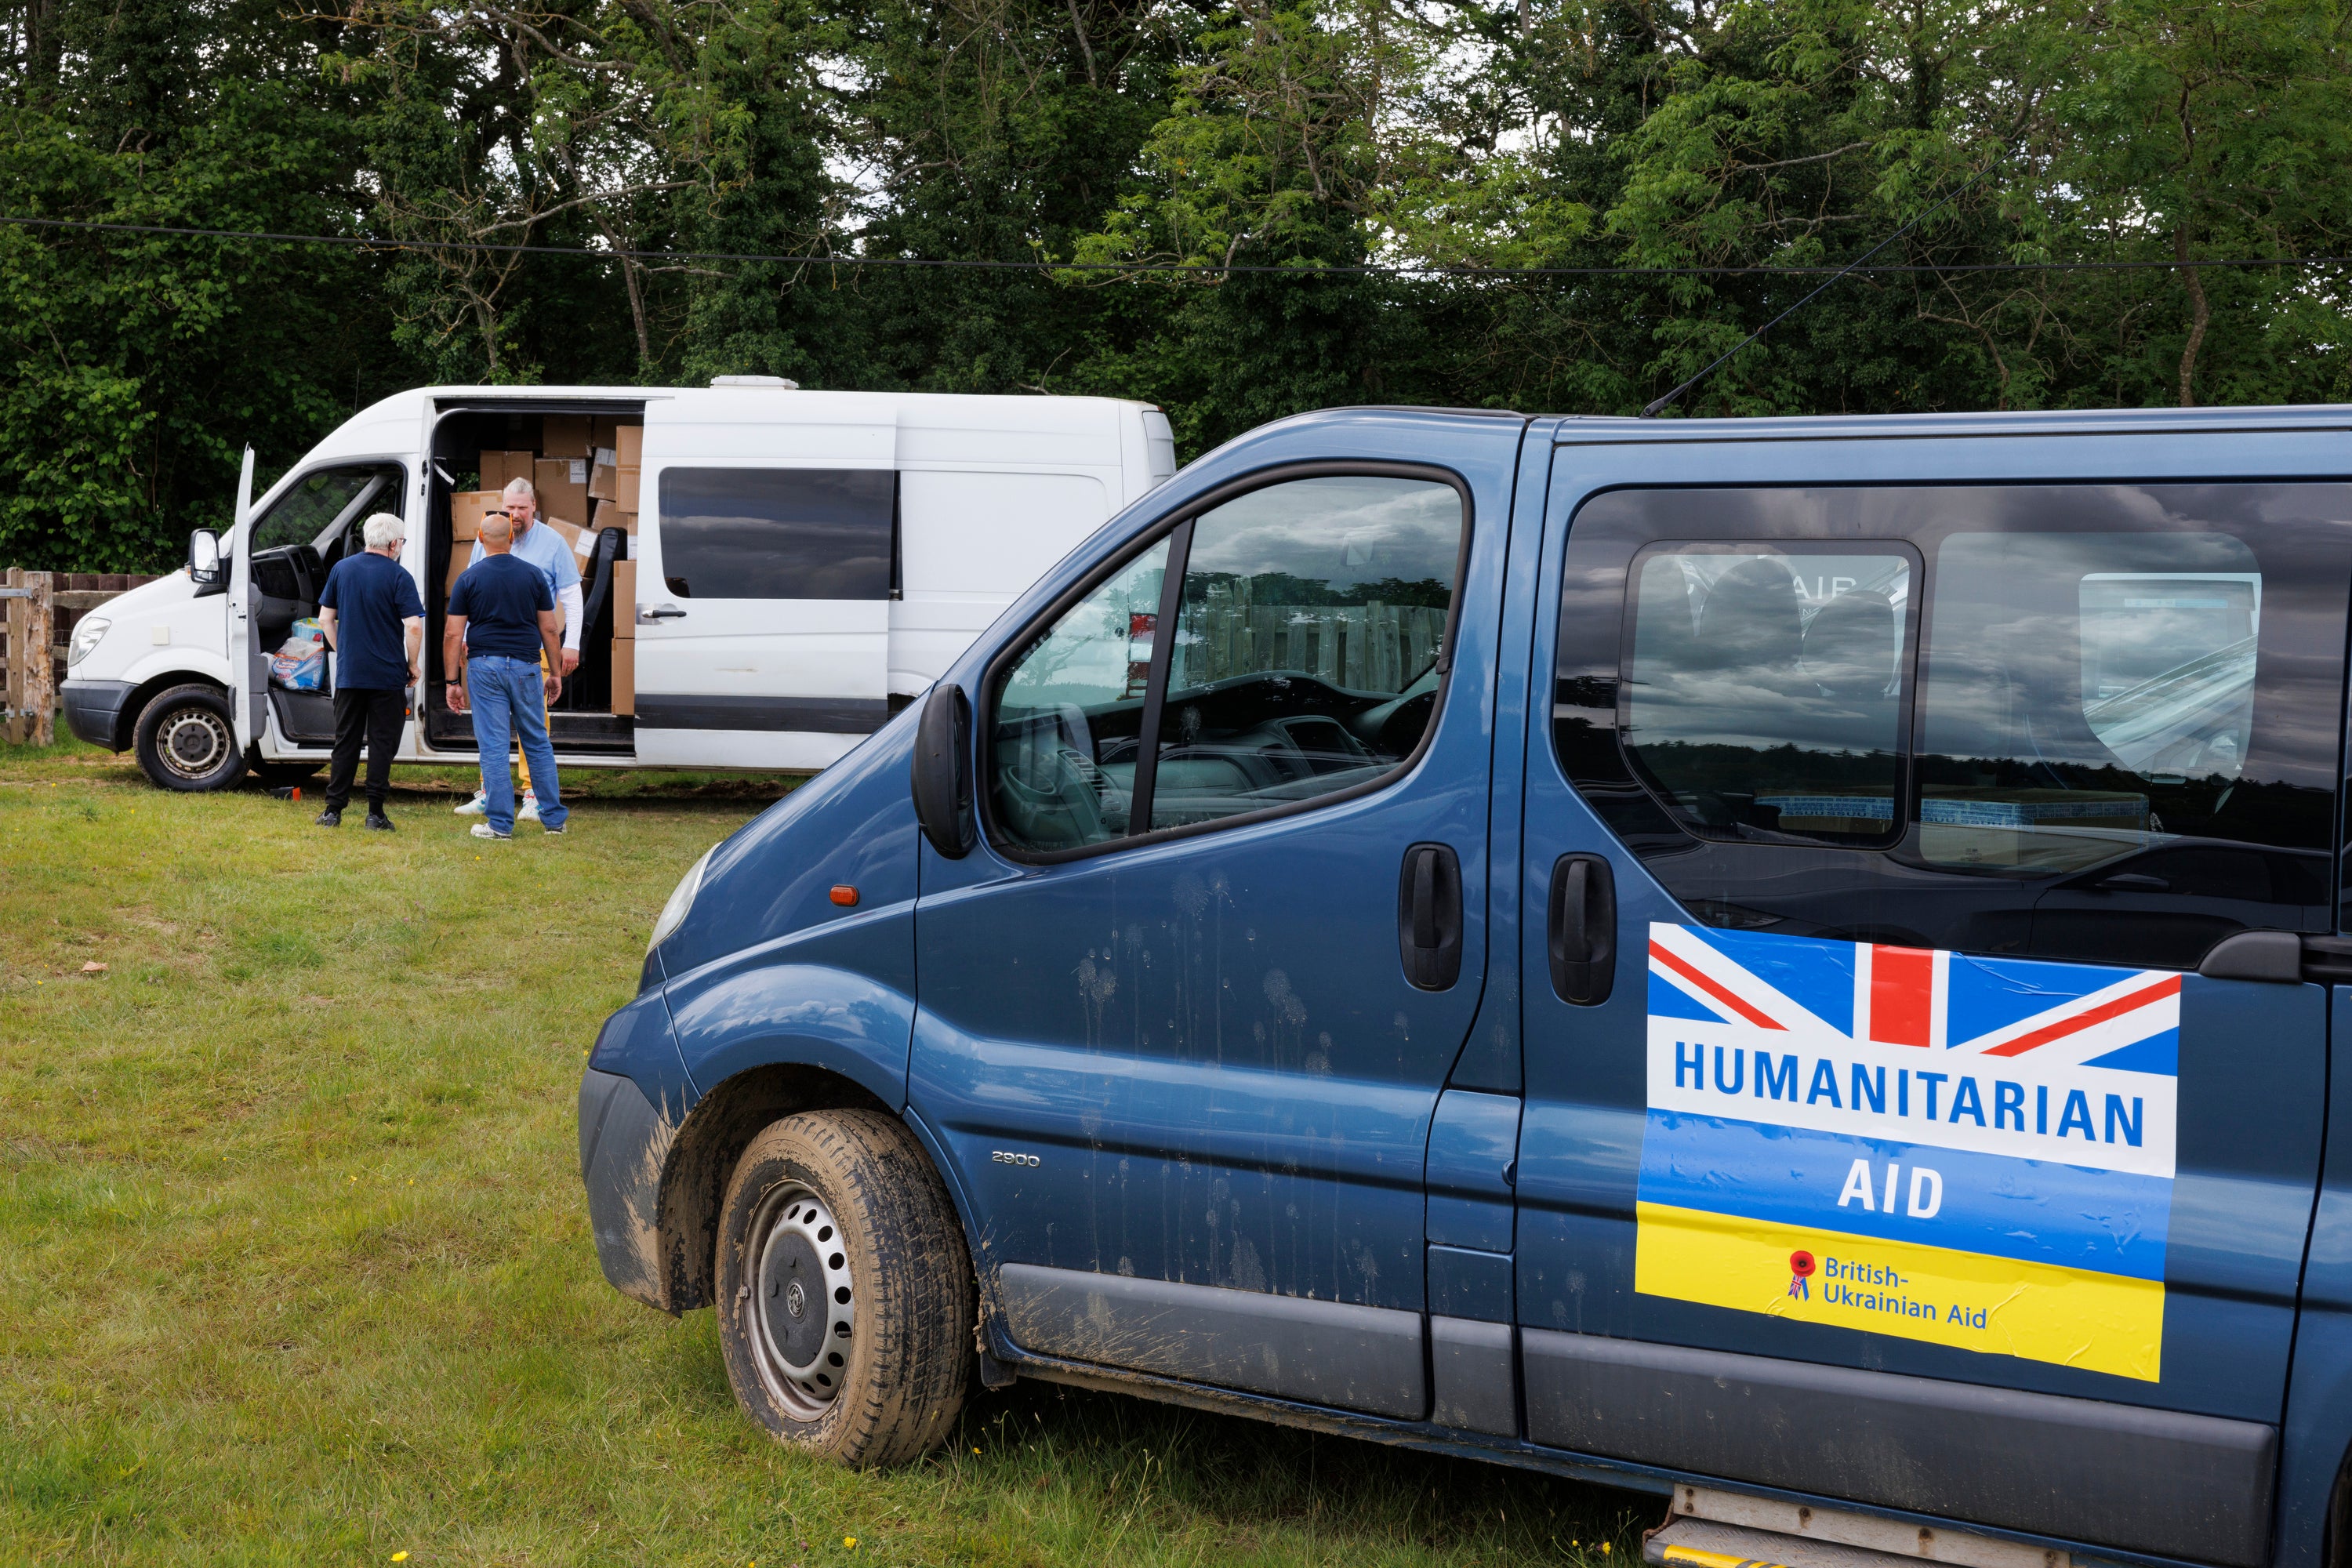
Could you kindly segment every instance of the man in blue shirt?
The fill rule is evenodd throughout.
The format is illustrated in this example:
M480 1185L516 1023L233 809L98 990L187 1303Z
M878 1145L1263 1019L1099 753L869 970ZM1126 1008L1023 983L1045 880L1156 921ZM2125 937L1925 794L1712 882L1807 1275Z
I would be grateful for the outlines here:
M578 566L569 543L535 516L538 500L534 484L520 477L505 485L500 502L512 528L511 554L541 571L561 613L563 642L559 674L571 677L579 664L583 616L583 597ZM538 820L536 795L526 758L524 798L519 819ZM487 805L486 791L479 786L472 799L456 808L458 815L483 815ZM482 562L486 552L478 538L468 565Z
M362 742L367 753L367 828L388 831L394 827L384 811L392 761L400 741L407 708L406 689L421 677L416 664L422 645L424 607L414 582L397 560L404 541L404 525L397 516L379 512L364 520L364 552L340 561L330 574L320 595L320 622L327 644L337 652L333 701L336 732L324 810L316 820L320 826L336 827L350 797Z
M462 574L446 601L443 664L450 672L447 704L455 711L471 710L485 787L487 820L473 825L474 837L499 840L510 839L515 819L514 789L505 762L511 738L519 731L526 765L540 795L538 817L549 834L562 834L569 813L563 805L543 708L562 692L559 611L542 574L511 553L512 531L509 519L496 514L484 518L478 533L484 557ZM454 679L463 660L464 679Z

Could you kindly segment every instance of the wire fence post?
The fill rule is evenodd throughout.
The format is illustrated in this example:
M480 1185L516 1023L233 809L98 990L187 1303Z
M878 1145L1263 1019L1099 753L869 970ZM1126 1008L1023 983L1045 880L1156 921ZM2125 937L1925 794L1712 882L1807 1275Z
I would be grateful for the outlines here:
M12 567L6 569L5 588L0 588L0 603L5 603L6 634L5 709L0 732L11 745L30 742L44 746L53 743L57 693L54 648L54 574Z
M5 585L9 592L5 601L7 637L5 668L5 736L10 744L23 743L26 731L22 717L26 702L24 651L28 642L29 605L23 595L23 570L12 566L5 571Z
M22 602L26 607L26 628L24 646L25 710L31 742L45 748L55 742L54 725L58 706L54 625L54 574L47 571L24 574L28 597Z

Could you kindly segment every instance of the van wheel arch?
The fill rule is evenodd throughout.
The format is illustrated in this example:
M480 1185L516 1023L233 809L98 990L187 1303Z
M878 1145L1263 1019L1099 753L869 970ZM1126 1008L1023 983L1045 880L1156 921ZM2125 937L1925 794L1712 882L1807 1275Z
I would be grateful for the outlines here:
M119 753L135 749L138 724L150 703L163 692L184 686L205 686L212 689L226 700L231 693L218 681L192 670L179 669L152 677L136 686L117 713L111 749Z
M721 1082L698 1100L677 1131L664 1166L657 1205L658 1247L664 1295L673 1314L713 1304L719 1229L727 1188L739 1159L755 1136L772 1122L801 1111L852 1109L875 1110L896 1118L898 1111L845 1076L802 1064L776 1063L750 1068Z

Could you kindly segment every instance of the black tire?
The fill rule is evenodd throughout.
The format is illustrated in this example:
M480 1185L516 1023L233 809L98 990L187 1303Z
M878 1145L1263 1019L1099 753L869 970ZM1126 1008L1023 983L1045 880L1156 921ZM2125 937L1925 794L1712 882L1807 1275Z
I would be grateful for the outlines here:
M717 1297L721 1353L738 1402L779 1441L856 1467L884 1467L911 1460L939 1445L952 1427L971 1376L976 1287L962 1231L940 1179L912 1135L897 1119L873 1111L841 1110L797 1114L767 1126L747 1146L728 1185L718 1236Z
M321 762L266 762L248 763L248 769L252 775L264 784L271 786L283 786L302 784L318 773L326 766Z
M243 778L248 764L235 739L234 716L225 692L208 684L192 683L167 689L150 700L141 711L134 731L134 750L142 770L157 787L176 792L195 793L232 787Z

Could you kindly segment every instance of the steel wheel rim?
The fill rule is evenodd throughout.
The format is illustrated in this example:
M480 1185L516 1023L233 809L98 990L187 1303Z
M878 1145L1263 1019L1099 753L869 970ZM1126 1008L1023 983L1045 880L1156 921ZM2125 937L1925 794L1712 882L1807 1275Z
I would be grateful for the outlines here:
M856 1299L844 1238L827 1205L806 1184L789 1181L772 1190L762 1200L752 1223L749 1278L738 1295L744 1332L762 1384L772 1400L792 1419L813 1422L826 1413L838 1396L856 1339Z
M210 709L194 705L167 713L158 727L156 751L167 768L179 776L194 781L202 780L217 771L233 742L225 721ZM191 755L200 759L201 763L188 760Z

